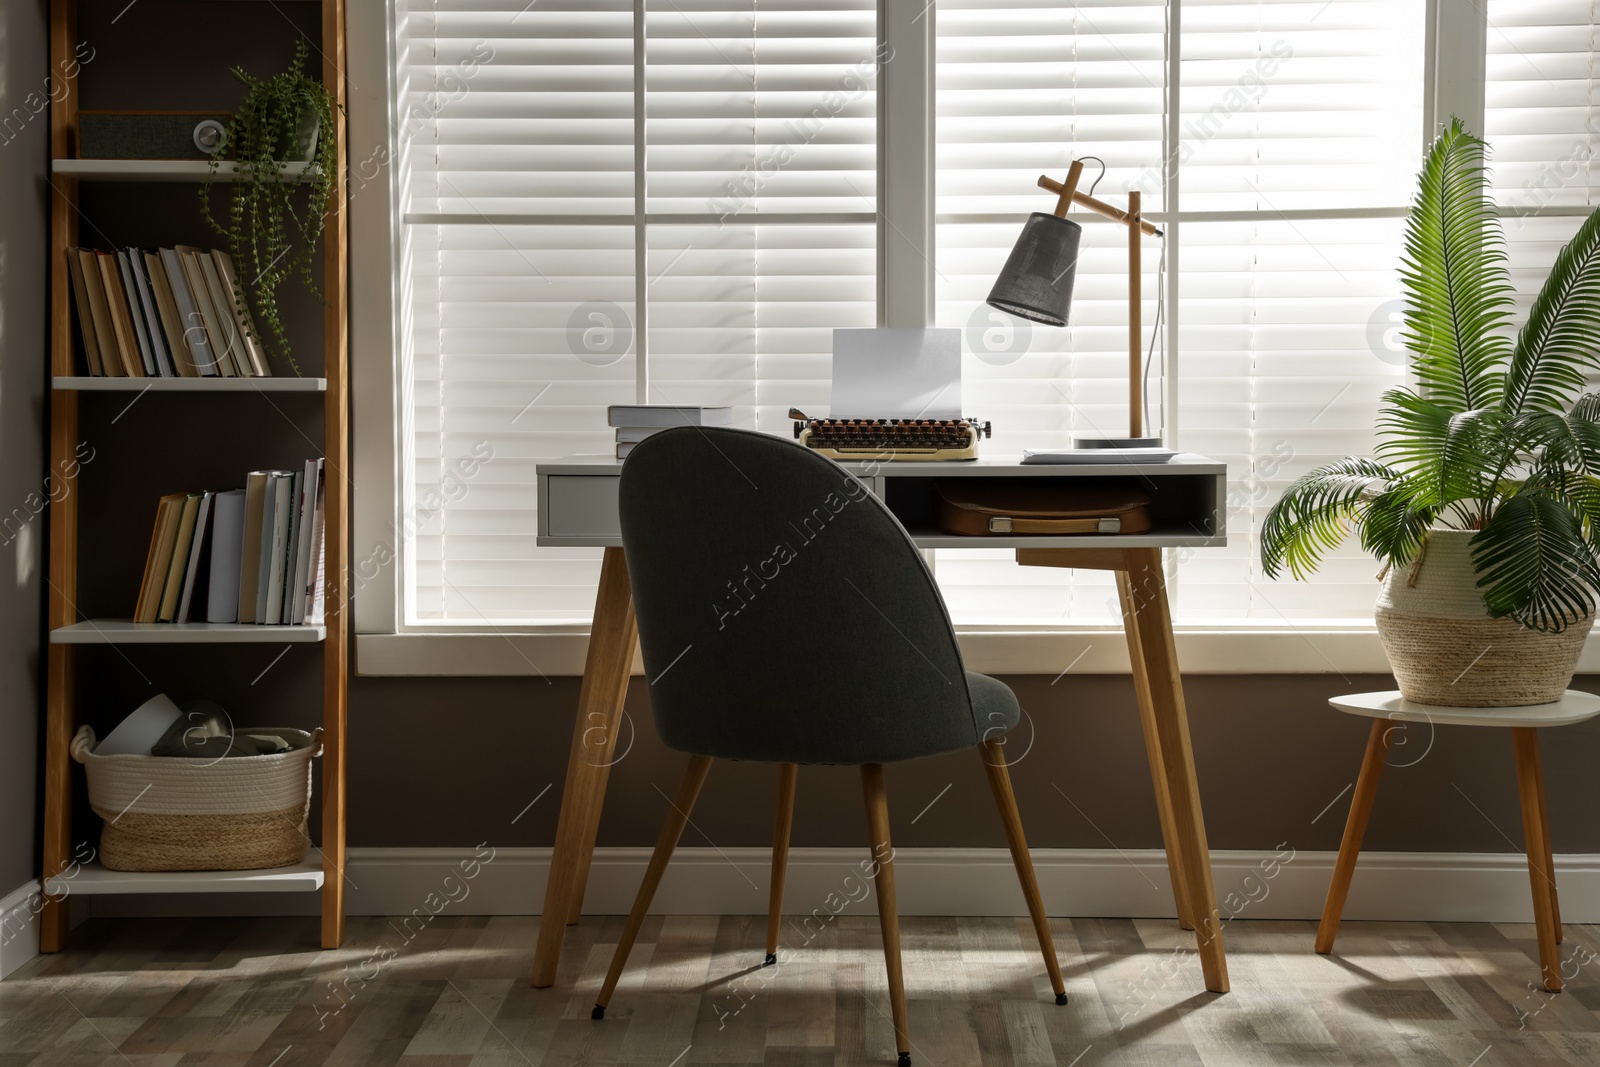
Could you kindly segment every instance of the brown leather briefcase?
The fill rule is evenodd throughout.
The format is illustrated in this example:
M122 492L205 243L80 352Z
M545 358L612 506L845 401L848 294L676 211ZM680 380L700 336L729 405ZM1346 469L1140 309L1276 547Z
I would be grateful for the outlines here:
M1137 534L1151 530L1150 497L1145 491L1119 480L1085 479L1059 482L1028 478L987 479L962 477L935 481L935 504L938 527L944 533L975 536L1014 535Z

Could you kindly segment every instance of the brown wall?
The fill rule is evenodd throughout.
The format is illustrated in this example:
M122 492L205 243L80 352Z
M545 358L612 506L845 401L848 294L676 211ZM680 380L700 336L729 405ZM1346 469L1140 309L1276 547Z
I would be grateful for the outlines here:
M48 154L48 115L43 111L48 61L44 0L11 0L0 6L0 458L0 678L0 896L12 891L37 873L37 727L40 709L40 647L44 519L34 514L42 505L44 472L46 289L44 270L48 233L45 178Z
M550 845L579 683L574 679L357 679L351 687L349 823L352 846ZM303 460L321 435L316 399L146 397L125 412L126 397L85 397L83 435L97 451L83 472L83 612L125 615L134 597L157 494L238 483L243 470ZM1368 724L1329 710L1331 694L1392 687L1387 676L1193 676L1186 685L1211 843L1218 848L1334 849ZM1013 771L1032 842L1043 847L1146 848L1160 844L1145 759L1127 677L1010 678L1030 715L1017 736L1018 752L1032 744ZM220 4L146 0L110 24L124 3L84 0L83 33L98 49L83 78L86 107L231 107L238 93L224 69L235 62L266 73L286 61L298 19L314 34L315 5ZM1508 740L1500 732L1418 728L1393 758L1367 844L1378 850L1512 851L1520 837ZM260 646L203 649L85 647L80 660L80 718L103 728L154 692L216 698L244 723L314 726L320 717L320 651L312 647ZM0 500L12 501L39 478L43 234L38 145L29 171L18 168L19 146L0 147L4 296ZM8 699L0 715L0 892L30 849L37 577L19 589L0 560L0 686ZM891 768L895 840L905 846L1002 846L976 756L959 754ZM655 741L643 686L636 682L627 707L637 735L615 768L600 838L604 845L649 845L683 761ZM97 188L85 196L85 212L102 244L214 243L198 220L190 187ZM1599 722L1551 732L1545 751L1555 847L1562 852L1600 852L1594 767L1600 746ZM768 841L773 774L759 765L725 765L714 770L686 843L749 847ZM864 838L858 782L848 769L810 768L802 776L794 832L796 845L850 845ZM42 80L39 2L5 6L8 83ZM150 55L171 54L179 31L212 42L184 61L196 84L183 94L150 73ZM287 314L307 341L315 337L316 307L302 297ZM216 57L203 75L193 55Z

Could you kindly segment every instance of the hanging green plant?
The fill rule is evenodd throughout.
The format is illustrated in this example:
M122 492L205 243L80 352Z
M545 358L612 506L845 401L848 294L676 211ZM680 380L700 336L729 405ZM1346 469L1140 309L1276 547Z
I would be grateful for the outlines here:
M236 295L248 303L257 327L256 340L271 357L299 373L279 311L276 292L285 281L296 276L320 299L321 293L312 272L317 243L323 232L326 208L336 180L337 152L332 98L323 85L303 72L309 51L301 40L289 69L264 81L237 67L233 72L248 89L214 155L200 191L201 212L208 224L225 238L239 278ZM231 156L237 169L230 187L230 207L226 223L218 220L211 209L211 191L222 161ZM288 172L288 163L307 163L304 174Z

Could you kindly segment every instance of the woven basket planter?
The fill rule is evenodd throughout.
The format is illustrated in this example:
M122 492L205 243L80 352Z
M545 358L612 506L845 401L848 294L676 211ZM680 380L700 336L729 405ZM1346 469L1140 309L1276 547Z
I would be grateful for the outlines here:
M1411 568L1390 568L1375 609L1377 629L1404 699L1423 704L1465 707L1510 707L1555 702L1565 693L1594 620L1592 615L1555 634L1531 630L1509 619L1488 617L1468 547L1473 531L1438 530L1428 534L1421 557Z
M285 866L303 862L310 844L306 829L311 787L311 761L322 753L321 734L274 728L255 731L281 736L295 746L291 751L268 755L216 759L94 754L95 734L85 725L74 735L71 756L85 766L91 807L104 821L98 858L106 869L126 871L254 870Z

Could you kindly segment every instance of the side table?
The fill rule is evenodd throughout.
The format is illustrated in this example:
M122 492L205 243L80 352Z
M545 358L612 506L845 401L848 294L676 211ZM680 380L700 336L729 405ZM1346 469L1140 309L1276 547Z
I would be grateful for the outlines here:
M1317 953L1331 953L1385 760L1389 734L1397 723L1426 722L1437 725L1506 727L1511 730L1518 780L1523 826L1544 984L1549 992L1562 989L1558 946L1562 937L1538 742L1538 728L1576 724L1600 714L1600 696L1568 690L1559 702L1521 707L1477 708L1425 705L1406 701L1398 691L1366 693L1332 698L1329 703L1340 711L1373 719L1316 941Z

